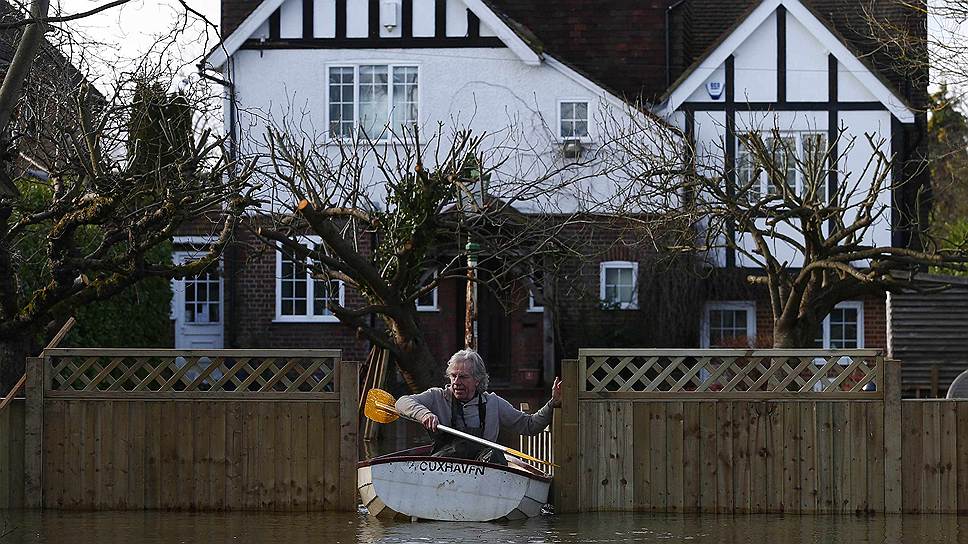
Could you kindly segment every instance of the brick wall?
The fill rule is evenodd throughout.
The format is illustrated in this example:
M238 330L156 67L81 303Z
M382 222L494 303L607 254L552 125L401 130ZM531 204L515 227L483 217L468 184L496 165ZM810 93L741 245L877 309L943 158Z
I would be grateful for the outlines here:
M275 321L276 254L274 249L265 247L250 233L240 231L238 241L226 257L231 263L226 265L226 347L280 349L284 348L341 349L345 359L365 360L370 343L350 327L339 323L300 323ZM432 353L441 364L464 345L464 279L442 279L437 294L438 311L419 311L418 318ZM525 385L517 383L522 369L540 369L542 364L542 314L527 312L527 295L523 288L515 286L515 303L511 305L507 317L511 333L509 360L513 363L505 383L512 386ZM344 299L348 307L360 306L365 302L358 292L347 287ZM361 251L369 251L369 236L360 236ZM235 289L229 287L234 281Z
M636 242L647 239L632 229L611 225L606 227L588 228L568 233L572 242L580 246L587 258L573 259L560 264L555 277L556 318L558 322L557 339L560 359L576 357L579 349L585 347L669 347L698 346L699 330L698 316L705 298L704 287L705 282L688 258L670 260L669 256L659 257L650 246ZM638 309L606 309L600 301L600 264L604 261L633 261L638 263Z
M264 246L250 233L240 229L238 241L231 256L232 264L227 266L228 283L235 282L235 289L226 289L227 294L233 290L233 298L226 300L228 320L226 334L227 347L274 349L292 348L321 349L343 349L343 358L349 360L365 360L369 344L350 327L339 323L300 322L276 322L276 250ZM363 301L358 292L347 287L344 298L347 305L358 305ZM369 238L361 236L361 243L366 244Z

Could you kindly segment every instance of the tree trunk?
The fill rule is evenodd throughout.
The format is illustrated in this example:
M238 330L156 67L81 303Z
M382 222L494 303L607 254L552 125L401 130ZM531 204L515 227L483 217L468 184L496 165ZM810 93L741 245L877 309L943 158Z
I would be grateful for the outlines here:
M24 373L25 369L25 362L27 354L27 342L19 339L0 339L0 396L6 396L10 390L19 380Z
M409 319L393 320L389 318L385 318L396 348L394 354L397 366L409 390L414 393L421 392L430 387L443 385L443 362L437 360L427 344L425 336L422 330L417 324L416 319Z
M806 320L801 318L790 322L779 320L774 320L773 348L782 349L805 348L814 347L814 343L818 327L818 323L810 323Z

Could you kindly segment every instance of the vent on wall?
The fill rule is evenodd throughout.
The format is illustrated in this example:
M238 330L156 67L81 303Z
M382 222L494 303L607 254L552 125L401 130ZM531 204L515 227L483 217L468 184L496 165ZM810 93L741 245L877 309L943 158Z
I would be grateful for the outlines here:
M577 159L581 157L583 150L583 145L580 139L565 139L561 145L561 153L564 158L573 159Z

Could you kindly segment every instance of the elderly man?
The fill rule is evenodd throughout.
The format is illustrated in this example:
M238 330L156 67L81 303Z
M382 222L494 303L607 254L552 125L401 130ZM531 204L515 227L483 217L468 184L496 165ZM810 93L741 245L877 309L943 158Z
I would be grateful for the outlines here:
M449 426L495 443L502 428L518 434L534 435L539 433L551 423L553 408L560 405L561 381L557 377L552 387L552 398L537 412L529 415L513 407L508 401L493 393L487 392L489 378L483 360L476 351L466 349L457 352L448 361L445 376L449 383L443 388L431 388L420 394L401 397L396 403L396 410L421 422L434 436L433 455L469 459L476 459L492 463L507 464L502 452L443 432L437 432L437 425L442 420Z

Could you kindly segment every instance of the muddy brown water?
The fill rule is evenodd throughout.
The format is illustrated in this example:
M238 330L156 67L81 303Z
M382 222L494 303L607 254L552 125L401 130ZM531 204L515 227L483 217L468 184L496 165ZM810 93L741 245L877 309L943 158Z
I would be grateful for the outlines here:
M766 515L737 516L606 513L544 516L524 521L499 523L383 522L355 513L286 514L253 512L237 513L107 512L60 512L0 511L0 543L89 543L107 544L154 543L268 543L272 544L391 543L410 544L455 543L572 543L651 542L730 543L893 543L968 542L968 519L955 516L792 516Z

